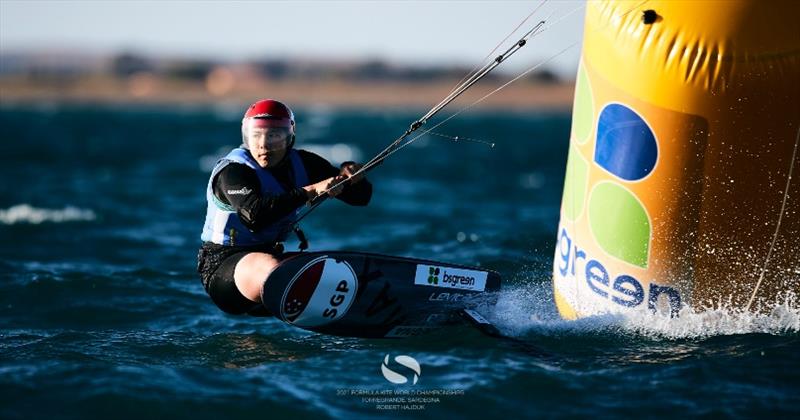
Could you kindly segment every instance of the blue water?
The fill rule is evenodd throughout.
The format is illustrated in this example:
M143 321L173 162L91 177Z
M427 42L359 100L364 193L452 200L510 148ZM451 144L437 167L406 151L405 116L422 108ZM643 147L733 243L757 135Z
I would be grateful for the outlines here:
M647 314L596 317L575 321L560 321L552 301L550 274L571 116L559 113L473 113L456 118L441 128L440 132L496 142L494 149L479 143L425 137L393 156L371 174L377 192L367 209L328 202L303 223L313 249L360 250L484 266L501 272L506 285L496 308L486 315L506 334L536 346L538 353L486 336L466 325L406 340L369 340L322 336L289 327L275 320L222 314L207 298L194 270L209 167L216 158L239 141L240 107L48 107L0 107L0 418L140 418L145 415L174 418L279 418L291 416L356 417L394 416L434 418L449 415L470 418L568 416L720 417L797 416L800 412L800 306L790 300L761 315L719 310L670 319ZM416 113L320 108L298 109L298 144L334 160L367 159L404 130ZM380 374L384 356L412 356L422 366L417 385L393 385ZM431 397L413 402L401 392L430 393ZM393 363L391 367L411 379L413 371ZM379 402L384 393L407 402Z

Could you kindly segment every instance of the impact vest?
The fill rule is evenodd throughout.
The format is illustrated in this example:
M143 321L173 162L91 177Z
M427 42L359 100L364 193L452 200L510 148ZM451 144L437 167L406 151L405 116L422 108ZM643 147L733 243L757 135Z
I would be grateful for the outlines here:
M270 244L284 241L300 212L300 207L275 223L255 232L250 231L241 221L234 208L222 202L214 195L212 183L216 175L225 167L232 162L243 164L255 170L261 185L260 194L265 195L275 195L287 192L269 171L260 167L247 150L242 148L238 148L233 150L217 162L211 174L206 193L207 203L207 210L205 222L201 238L205 242L210 242L222 245L234 246L244 246ZM309 185L308 177L299 154L292 148L288 155L292 167L294 188Z

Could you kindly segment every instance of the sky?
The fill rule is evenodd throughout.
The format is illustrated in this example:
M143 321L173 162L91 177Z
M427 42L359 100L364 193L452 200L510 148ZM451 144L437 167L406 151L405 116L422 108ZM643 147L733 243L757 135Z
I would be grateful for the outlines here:
M582 1L561 0L501 1L277 1L154 0L118 1L83 0L0 0L0 52L63 50L103 53L133 52L168 57L172 56L232 60L263 59L272 57L349 59L383 59L397 64L422 65L477 64L537 7L542 6L522 28L532 28L538 20L547 19L549 26L527 46L502 66L505 71L520 72L550 58L546 66L564 77L574 78L582 39L584 7Z

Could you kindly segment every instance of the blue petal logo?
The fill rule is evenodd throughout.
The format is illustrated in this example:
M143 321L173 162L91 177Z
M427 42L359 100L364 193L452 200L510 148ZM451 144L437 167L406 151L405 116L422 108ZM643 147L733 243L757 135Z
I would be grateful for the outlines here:
M598 165L614 175L626 181L637 181L649 175L655 167L658 155L657 143L653 132L644 119L632 109L622 104L613 103L608 105L601 111L598 122L596 146L594 160Z
M381 371L385 379L390 382L396 384L406 384L409 380L407 377L394 371L389 368L389 356L387 353L381 366ZM412 357L404 355L401 355L394 358L394 361L398 364L403 366L413 371L414 372L412 384L416 384L421 373L421 368L419 363Z

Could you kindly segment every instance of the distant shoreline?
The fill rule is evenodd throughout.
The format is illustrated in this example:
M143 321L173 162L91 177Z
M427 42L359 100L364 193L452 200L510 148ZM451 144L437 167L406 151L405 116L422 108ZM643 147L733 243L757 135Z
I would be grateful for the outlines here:
M232 83L228 80L225 86L214 85L213 81L195 82L142 75L125 79L95 75L32 80L24 76L12 76L0 77L0 105L40 103L75 104L181 104L248 103L264 97L278 98L294 107L321 106L403 108L420 108L431 107L445 97L458 81L412 82L389 81L359 82L336 80L292 80ZM475 109L508 109L565 111L571 109L574 90L574 83L534 83L527 81L519 81L492 95L477 105ZM503 82L487 81L474 86L455 102L453 106L459 108L466 106L500 86Z

